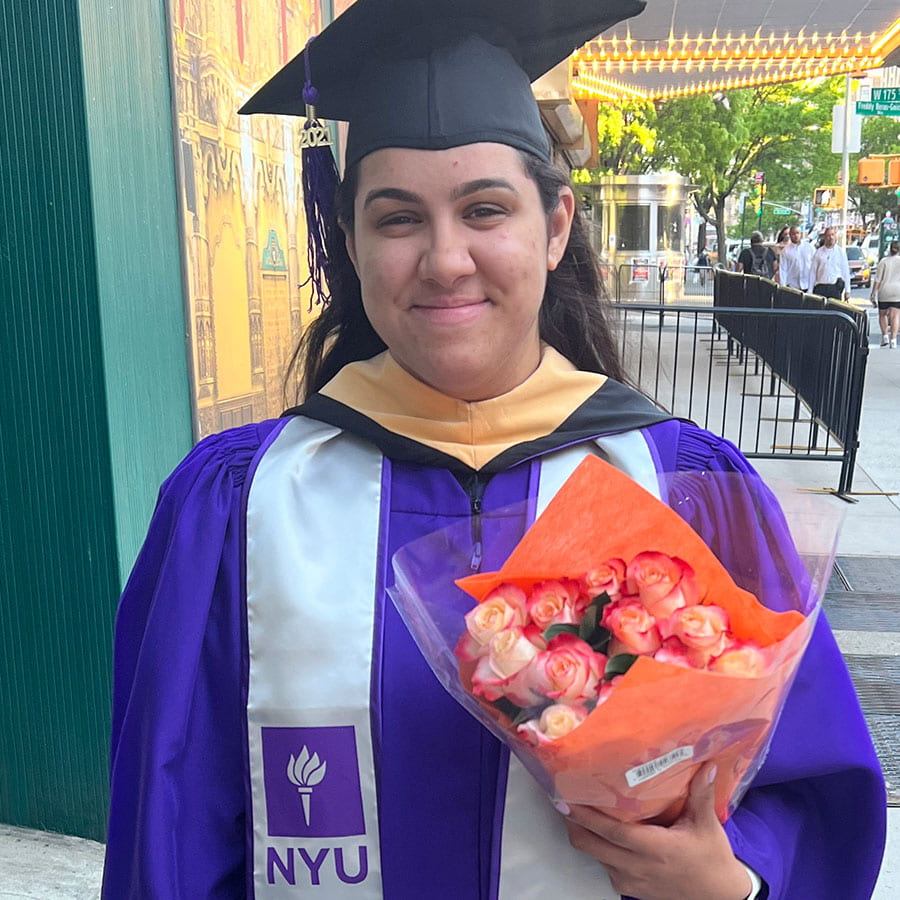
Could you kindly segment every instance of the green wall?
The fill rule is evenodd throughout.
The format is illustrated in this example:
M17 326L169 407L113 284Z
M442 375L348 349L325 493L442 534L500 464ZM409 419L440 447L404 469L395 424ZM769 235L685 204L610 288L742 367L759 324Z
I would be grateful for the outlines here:
M4 385L0 415L0 821L102 839L105 827L112 625L116 600L145 528L158 483L191 444L191 434L164 5L130 0L116 4L68 0L0 0L0 228L0 348Z

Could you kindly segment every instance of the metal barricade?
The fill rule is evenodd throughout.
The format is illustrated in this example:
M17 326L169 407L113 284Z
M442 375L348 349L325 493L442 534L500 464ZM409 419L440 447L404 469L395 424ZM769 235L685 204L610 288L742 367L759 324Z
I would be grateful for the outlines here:
M690 419L734 442L749 458L824 460L842 463L837 493L848 500L856 458L867 349L865 326L844 310L823 307L786 309L745 305L724 308L693 305L669 306L661 313L659 304L614 303L622 357L627 375L634 384L674 416Z
M662 305L679 303L700 304L711 304L714 296L715 269L710 267L633 262L618 265L614 271L614 278L610 278L610 295L618 302L656 303Z

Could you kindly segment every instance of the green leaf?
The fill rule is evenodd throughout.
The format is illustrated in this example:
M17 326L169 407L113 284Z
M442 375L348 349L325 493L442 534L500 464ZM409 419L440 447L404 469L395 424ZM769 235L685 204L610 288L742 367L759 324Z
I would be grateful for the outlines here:
M592 603L587 609L579 626L578 633L581 638L590 643L591 639L598 625L598 608Z
M507 716L515 722L515 719L522 713L522 708L515 704L505 697L502 697L493 701L493 705L503 714Z
M608 659L604 674L604 680L610 680L615 677L625 674L638 658L638 655L624 653L616 655Z
M603 626L598 626L588 642L595 652L605 653L611 637L611 632Z
M552 624L543 633L543 638L548 642L557 636L564 633L579 636L579 627L572 624Z

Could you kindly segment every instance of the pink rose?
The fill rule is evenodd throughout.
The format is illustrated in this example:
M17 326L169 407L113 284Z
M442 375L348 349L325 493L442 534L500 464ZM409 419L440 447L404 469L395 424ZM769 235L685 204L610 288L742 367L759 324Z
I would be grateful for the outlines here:
M687 648L677 638L668 638L663 644L652 656L657 661L687 668L697 668L694 664Z
M626 566L624 560L618 558L614 558L587 572L583 577L585 591L591 599L605 592L614 600L618 598L623 589L626 576Z
M720 607L713 605L697 605L676 610L659 628L665 637L674 636L684 644L694 665L700 668L706 667L711 659L720 655L727 645L729 621L726 611Z
M658 619L666 618L679 608L695 605L699 602L699 595L692 568L688 564L676 557L671 557L662 553L648 551L638 554L627 566L627 580L630 593L637 593L648 611Z
M724 650L722 654L712 661L709 666L710 670L726 675L742 677L757 677L764 673L769 660L766 650L754 642L750 641L742 642L736 641Z
M465 619L467 631L461 637L455 650L456 655L464 661L471 662L485 655L488 651L491 640L497 633L511 626L521 626L525 624L526 616L526 597L524 591L512 584L501 584L486 596L484 600L466 614Z
M549 743L568 734L584 721L587 716L587 712L583 707L564 704L555 704L545 708L538 719L533 719L518 726L518 732L536 745Z
M526 629L520 626L513 626L496 634L491 640L488 654L479 658L472 677L473 693L492 701L505 695L518 705L527 705L532 702L531 694L518 691L513 683L515 678L542 649L532 641L532 637L541 641L539 632L533 625Z
M536 585L527 599L527 612L534 624L544 630L552 624L574 624L577 620L575 605L580 592L578 583L567 579L545 581Z
M651 654L660 647L660 637L655 618L651 615L640 601L635 599L622 599L609 604L603 610L601 624L611 632L613 636L607 649L610 656L620 653Z
M606 656L596 652L584 641L572 634L561 634L549 641L546 650L538 654L523 674L522 681L534 694L567 703L575 703L585 701L594 697L606 664Z

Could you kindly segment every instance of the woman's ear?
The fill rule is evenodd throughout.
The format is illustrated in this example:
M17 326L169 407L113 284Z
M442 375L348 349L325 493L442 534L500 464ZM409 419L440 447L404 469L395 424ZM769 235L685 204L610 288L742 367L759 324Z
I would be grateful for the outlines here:
M559 191L559 201L555 210L550 214L548 222L549 230L547 256L547 266L549 271L555 270L563 256L568 243L575 207L575 200L573 191L567 187L561 187Z

